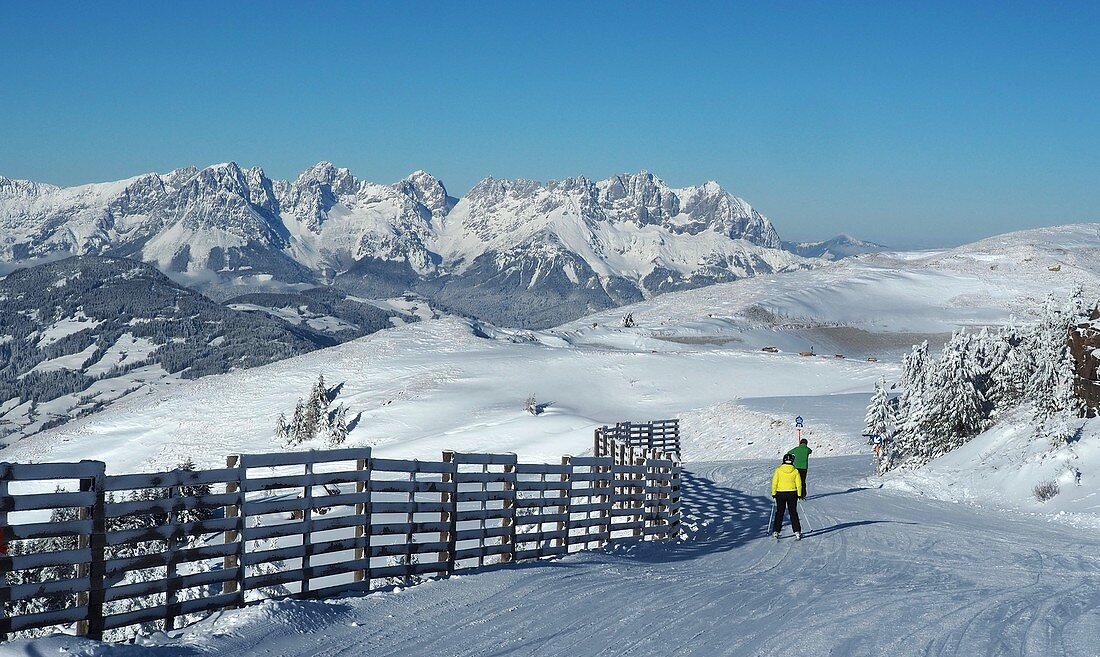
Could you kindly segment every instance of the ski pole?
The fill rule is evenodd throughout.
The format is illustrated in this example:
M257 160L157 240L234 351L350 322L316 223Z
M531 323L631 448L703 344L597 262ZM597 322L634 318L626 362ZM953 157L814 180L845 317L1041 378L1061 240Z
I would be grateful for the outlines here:
M766 530L766 535L772 534L772 524L774 523L774 519L776 511L776 506L777 502L774 496L772 497L773 503L771 514L768 516L765 528Z
M809 526L808 520L808 516L804 512L804 501L800 501L799 506L803 508L803 513L799 514L802 520L803 528L806 531L803 533L809 533L813 531Z

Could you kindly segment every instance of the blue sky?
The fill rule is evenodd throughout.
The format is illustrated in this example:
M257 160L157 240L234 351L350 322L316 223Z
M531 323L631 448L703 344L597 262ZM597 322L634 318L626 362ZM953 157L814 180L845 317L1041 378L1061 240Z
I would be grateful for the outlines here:
M826 238L841 231L896 246L938 246L1031 226L1100 219L1100 3L921 2L583 3L376 3L135 2L131 3L8 3L0 16L0 175L64 184L117 179L145 172L233 160L287 179L318 160L329 160L371 181L392 182L419 168L439 176L456 197L485 176L548 179L649 169L675 186L715 180L771 218L784 238Z

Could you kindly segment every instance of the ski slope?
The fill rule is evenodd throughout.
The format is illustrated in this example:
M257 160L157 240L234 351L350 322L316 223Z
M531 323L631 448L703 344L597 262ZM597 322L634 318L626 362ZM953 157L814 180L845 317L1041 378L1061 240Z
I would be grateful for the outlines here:
M692 464L684 489L688 537L677 543L620 543L608 549L555 560L495 568L408 588L324 601L284 601L216 615L174 637L159 635L143 640L143 646L101 645L65 636L10 644L5 654L27 657L56 654L108 657L194 657L225 654L239 657L442 656L529 655L533 656L622 655L764 656L769 655L919 656L1030 655L1049 657L1097 655L1100 623L1100 539L1095 535L881 488L864 478L871 465L866 456L811 459L810 499L801 506L808 533L799 543L786 528L780 542L764 536L771 505L766 493L774 460Z

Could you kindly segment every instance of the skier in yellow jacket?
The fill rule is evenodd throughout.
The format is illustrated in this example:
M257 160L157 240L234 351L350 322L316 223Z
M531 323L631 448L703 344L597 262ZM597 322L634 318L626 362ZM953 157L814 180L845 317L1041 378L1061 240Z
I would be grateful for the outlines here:
M775 502L775 510L772 525L772 535L778 540L784 517L784 510L789 511L791 525L797 539L802 540L801 526L797 511L797 500L802 494L802 483L800 474L794 466L794 455L786 453L783 457L783 464L776 468L772 479L771 492Z

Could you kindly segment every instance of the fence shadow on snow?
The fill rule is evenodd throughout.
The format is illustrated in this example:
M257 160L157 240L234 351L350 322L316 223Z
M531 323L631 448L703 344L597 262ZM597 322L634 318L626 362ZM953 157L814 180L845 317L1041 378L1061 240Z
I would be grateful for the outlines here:
M681 540L673 542L622 544L615 549L617 554L626 555L635 560L650 563L690 560L704 555L734 550L765 535L773 508L771 498L720 485L709 479L685 470L681 472L681 501L683 509L681 523Z

